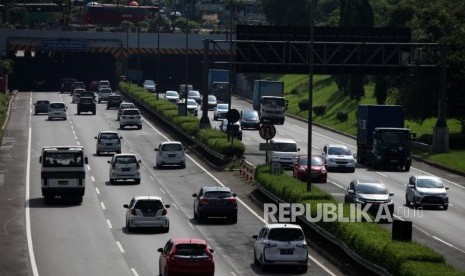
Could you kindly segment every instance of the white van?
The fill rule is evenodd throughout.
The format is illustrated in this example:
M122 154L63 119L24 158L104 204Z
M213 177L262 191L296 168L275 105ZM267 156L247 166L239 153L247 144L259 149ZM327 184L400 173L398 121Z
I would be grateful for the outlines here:
M67 114L66 112L67 108L64 102L50 102L49 106L48 115L48 120L51 120L57 118L66 120L67 118Z
M271 162L280 162L283 168L293 168L294 164L298 157L298 151L300 151L295 140L287 138L275 138L271 140L272 145L272 149L269 155Z

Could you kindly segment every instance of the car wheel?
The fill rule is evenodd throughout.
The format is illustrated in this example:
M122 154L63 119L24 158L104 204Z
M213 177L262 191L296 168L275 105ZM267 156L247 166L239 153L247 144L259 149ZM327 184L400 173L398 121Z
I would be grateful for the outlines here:
M410 169L410 165L405 165L404 171L405 170L407 173Z
M124 125L120 124L120 129L124 129Z
M444 204L446 205L443 205L443 210L448 210L448 204Z
M135 184L140 184L141 180L142 179L135 179Z
M353 168L352 170L351 168L351 173L354 173L355 172L355 168Z
M181 164L181 169L185 169L186 168L186 164L184 163Z
M408 198L407 194L405 198L406 202L406 206L408 207L412 204L411 203L408 199Z
M127 232L132 232L132 227L130 225L129 220L126 220L126 228Z
M164 227L163 229L163 233L168 233L169 231L169 227L170 229L169 224L168 222L168 226Z
M217 119L218 121L218 117L214 117L215 122Z
M121 150L115 152L118 154L122 153L121 152Z
M110 179L110 184L116 184L116 180L114 179Z
M53 197L49 196L44 196L43 198L44 204L48 204L52 203L53 199Z
M237 213L236 215L231 216L229 219L231 223L232 224L236 224L238 219L237 217Z
M196 210L193 211L194 215L194 220L198 221L198 216L196 212L194 211Z
M308 265L304 265L302 266L301 267L301 272L303 273L307 273L308 269Z
M261 272L266 272L268 268L267 265L265 265L262 261L261 265L260 269L261 267Z
M98 156L102 153L100 151L96 151L96 155Z
M323 183L327 183L327 178L322 178L321 182Z
M142 129L142 125L139 125L138 128L139 130Z
M96 111L91 112L94 114L92 115L96 115Z

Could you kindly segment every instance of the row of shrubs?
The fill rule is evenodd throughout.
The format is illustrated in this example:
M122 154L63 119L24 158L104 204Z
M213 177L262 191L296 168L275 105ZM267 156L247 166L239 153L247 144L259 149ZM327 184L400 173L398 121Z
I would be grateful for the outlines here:
M409 276L444 275L464 276L465 272L462 272L446 264L443 256L428 247L415 242L409 242L393 241L390 232L379 224L371 222L353 222L349 223L339 222L326 222L320 221L316 224L338 238L360 256L367 260L384 268L393 275ZM322 203L331 203L337 205L339 202L330 195L313 185L311 191L307 191L306 184L284 173L280 174L271 174L270 165L261 165L256 168L255 180L272 193L285 202L296 203L310 204L311 216L316 217L317 204ZM342 212L345 217L349 218L349 205L344 203L344 209ZM335 212L339 215L339 210Z
M317 116L322 116L326 114L326 105L317 105L312 107L312 109L313 113ZM308 99L303 99L298 102L299 109L302 111L306 111L310 109L310 105ZM336 115L336 119L341 122L344 122L348 120L348 113L344 111L338 111Z
M0 140L3 136L3 129L1 128L5 122L6 118L7 111L8 107L8 98L5 93L1 92L0 93Z
M213 150L228 157L242 157L245 150L244 144L240 141L234 139L232 143L227 141L227 134L217 129L208 128L204 129L200 129L200 120L195 116L188 114L188 116L178 116L178 107L177 105L162 98L156 99L153 93L151 93L139 86L124 82L119 82L119 89L131 97L143 104L151 110L183 130L187 134L198 140Z

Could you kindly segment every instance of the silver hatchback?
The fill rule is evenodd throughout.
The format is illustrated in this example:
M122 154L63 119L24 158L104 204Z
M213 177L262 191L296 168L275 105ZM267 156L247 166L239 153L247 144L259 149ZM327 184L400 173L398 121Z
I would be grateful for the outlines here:
M140 166L141 160L138 159L135 154L125 153L115 154L112 159L108 162L110 165L109 172L110 184L116 184L116 181L121 180L134 180L135 184L139 184L141 179L140 170Z
M126 231L131 232L133 228L146 227L152 227L161 228L165 233L169 232L169 219L167 215L167 209L171 206L168 204L164 204L162 198L157 196L136 196L132 198L129 204L124 204L123 207L127 209L126 216Z
M142 118L139 109L135 108L127 108L129 109L124 109L120 117L120 129L124 129L124 127L129 126L135 126L139 129L142 129Z
M182 168L185 168L186 165L184 148L180 142L174 141L161 142L158 148L155 148L156 153L156 167L159 168L166 165L178 165Z
M104 152L112 152L121 153L121 141L122 137L115 131L102 131L97 135L99 136L95 136L95 139L97 139L96 150L96 154L99 155Z

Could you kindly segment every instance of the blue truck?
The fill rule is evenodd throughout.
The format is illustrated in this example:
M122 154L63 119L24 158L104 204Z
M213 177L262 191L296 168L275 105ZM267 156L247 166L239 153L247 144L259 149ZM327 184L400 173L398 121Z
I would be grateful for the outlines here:
M230 71L221 69L210 69L208 76L208 86L209 94L216 97L218 102L223 103L229 103L230 92L229 83Z
M412 162L411 155L411 148L412 134L410 130L404 127L404 114L402 106L394 105L359 105L357 112L357 162L365 165L374 169L383 168L391 168L409 171Z
M260 80L255 80L254 84L253 99L253 106L254 110L258 111L261 123L267 122L279 124L284 124L285 118L286 102L284 98L284 82L280 81Z

